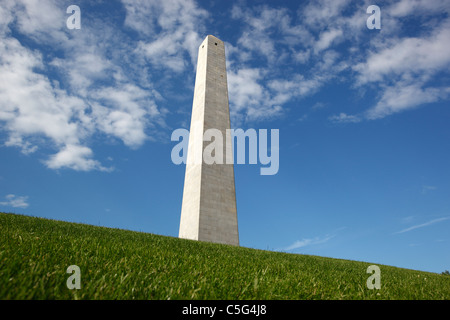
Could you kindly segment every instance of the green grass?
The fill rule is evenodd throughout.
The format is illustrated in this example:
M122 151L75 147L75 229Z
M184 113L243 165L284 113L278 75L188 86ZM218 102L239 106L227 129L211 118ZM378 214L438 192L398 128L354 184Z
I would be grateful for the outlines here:
M380 265L381 273L381 289L369 290L366 286L368 263L304 255L281 253L180 239L144 233L57 221L12 214L0 213L0 299L450 299L450 276ZM78 265L81 270L81 290L69 290L66 285L68 277L66 270L69 265Z

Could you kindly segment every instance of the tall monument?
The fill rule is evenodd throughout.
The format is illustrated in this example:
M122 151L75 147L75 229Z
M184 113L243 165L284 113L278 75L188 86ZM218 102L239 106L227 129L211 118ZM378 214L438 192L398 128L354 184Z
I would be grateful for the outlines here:
M232 155L226 151L231 149L230 129L230 118L228 96L225 51L224 43L219 39L209 34L199 47L193 104L187 158L180 225L179 237L189 239L235 245L239 245L234 173L233 161L225 161ZM217 129L222 133L223 141L222 146L224 159L219 163L208 164L204 162L203 154L205 147L214 142L214 138L204 138L204 132L209 129Z

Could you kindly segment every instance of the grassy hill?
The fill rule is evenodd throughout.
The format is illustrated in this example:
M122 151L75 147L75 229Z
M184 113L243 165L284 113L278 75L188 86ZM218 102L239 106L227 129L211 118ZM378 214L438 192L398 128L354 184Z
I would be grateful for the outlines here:
M379 265L381 272L381 289L369 290L366 286L368 263L304 255L282 253L186 240L144 233L50 220L19 215L0 213L0 299L450 299L450 276ZM81 270L81 290L69 290L65 284L69 276L65 271L69 265L78 265Z

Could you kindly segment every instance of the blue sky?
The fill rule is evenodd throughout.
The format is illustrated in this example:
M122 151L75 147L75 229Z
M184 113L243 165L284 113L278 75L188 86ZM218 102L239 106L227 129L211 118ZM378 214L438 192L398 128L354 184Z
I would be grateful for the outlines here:
M235 165L235 174L240 242L242 246L371 262L440 273L450 269L450 108L450 22L448 1L403 0L397 1L195 1L191 0L141 1L54 1L0 0L0 210L42 217L174 236L178 234L185 166L171 163L171 150L177 144L169 139L176 128L189 128L198 46L209 33L225 41L232 128L280 129L280 171L274 176L259 175L260 165ZM368 5L378 5L381 10L381 30L369 30L366 25ZM81 29L68 29L66 8L77 4L81 11Z

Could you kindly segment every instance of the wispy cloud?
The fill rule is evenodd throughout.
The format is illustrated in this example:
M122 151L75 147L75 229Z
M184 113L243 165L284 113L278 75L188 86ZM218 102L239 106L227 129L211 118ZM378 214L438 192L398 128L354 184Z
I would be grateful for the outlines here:
M326 31L321 33L319 39L316 43L314 47L315 52L319 53L319 52L324 50L328 48L337 38L341 37L343 33L342 30L336 29L331 29L333 30Z
M305 247L312 246L325 243L337 236L337 233L342 230L346 229L345 225L335 230L331 233L327 234L323 236L319 236L311 238L305 238L296 241L290 245L284 248L278 249L278 251L289 251Z
M229 77L230 109L234 120L238 122L243 121L256 121L275 118L285 114L285 109L284 105L296 99L300 99L314 94L339 73L347 68L347 64L340 61L340 54L332 48L342 39L343 32L341 28L323 31L320 35L318 30L311 32L314 24L308 25L304 22L297 24L296 21L304 21L302 13L295 14L285 8L272 8L268 5L254 6L250 8L243 8L234 4L231 17L243 26L239 27L242 31L235 45L227 43L227 53ZM301 73L292 68L292 63L306 66L306 70ZM331 2L320 7L336 6ZM285 67L292 70L284 73ZM318 33L316 41L314 33Z
M238 106L240 115L247 113L247 120L256 120L248 114L275 116L283 114L285 103L314 94L333 80L343 78L343 72L352 70L351 74L345 74L345 79L353 83L355 88L364 87L378 92L375 102L364 110L354 115L341 112L328 118L331 122L350 123L380 119L395 113L402 112L431 103L447 100L450 96L450 87L437 85L433 80L443 70L447 70L450 63L450 52L448 43L450 19L431 19L426 28L413 35L406 35L402 32L407 28L398 18L412 15L417 18L422 15L430 17L441 12L449 12L449 7L445 5L445 1L437 1L432 6L429 1L415 0L405 0L385 5L382 34L372 34L373 41L367 43L366 15L361 14L361 9L350 0L321 0L308 3L299 8L296 15L282 8L275 9L266 5L243 9L235 5L232 12L232 18L243 23L241 36L232 51L232 67L250 64L259 59L265 59L264 67L259 67L258 87L263 93L256 97L249 91L240 93L239 100L243 100L247 95L265 110L277 106L278 113L254 112L255 106L240 105L230 94L231 108ZM286 61L296 61L304 67L304 71L300 73L280 74ZM344 42L349 43L347 51L336 48ZM243 74L235 74L246 84ZM332 28L328 21L333 21ZM253 46L256 41L259 45Z
M399 234L411 231L416 229L425 227L438 223L445 221L450 219L450 217L441 217L443 218L434 219L424 223L412 226L394 233L395 234Z
M293 243L282 250L285 251L289 251L309 246L311 246L324 243L330 240L336 236L334 235L328 235L323 237L305 238L301 240L298 240Z
M425 194L432 191L436 190L438 188L435 186L426 185L422 186L422 194Z
M166 1L150 0L122 0L127 12L125 24L141 34L144 40L140 41L136 49L149 62L155 67L163 66L170 69L175 72L181 72L187 67L189 62L185 58L186 52L189 56L192 64L195 65L197 57L198 47L202 40L200 32L204 31L204 21L209 18L209 13L205 10L199 7L195 1L189 0L170 0Z
M450 36L450 18L432 19L427 23L427 28L420 28L415 36L401 36L402 28L408 28L400 22L399 17L410 16L419 16L426 17L443 12L449 13L450 7L442 1L437 1L432 5L427 1L415 1L403 0L387 7L383 12L384 29L389 32L377 41L373 42L364 59L352 67L358 73L354 85L359 86L371 83L379 93L377 102L359 115L362 119L373 120L380 119L393 114L407 111L431 103L447 100L450 96L450 86L436 84L433 80L444 70L448 70L450 63L450 46L447 40Z
M39 150L47 167L56 170L62 168L85 171L95 170L110 171L95 156L91 138L102 136L122 142L127 147L138 148L158 134L165 125L167 110L163 105L177 90L168 88L175 78L189 78L195 70L198 46L206 34L208 23L214 23L211 15L196 0L121 0L126 19L114 19L115 14L85 17L80 33L65 28L66 15L64 3L52 0L33 1L19 0L3 0L0 10L0 84L0 113L1 131L7 135L3 146L19 148L22 153L30 155ZM357 88L376 93L376 100L356 114L350 114L345 110L335 110L328 120L337 123L354 123L382 118L435 102L445 101L450 98L450 87L434 80L450 67L450 23L448 1L400 0L383 8L383 33L372 33L368 42L365 9L349 0L319 0L300 5L297 10L267 5L243 6L244 2L237 2L229 14L239 32L232 43L226 42L230 108L234 123L268 120L285 115L289 103L314 95L333 81L345 81ZM403 24L401 17L412 16L419 19L422 15L430 18L425 28L415 28L413 36L401 30L411 27Z
M361 121L361 119L359 116L353 115L348 115L345 113L341 113L338 115L334 115L329 117L329 120L336 123L356 123Z
M250 68L254 62L264 60L264 64L259 64L257 77L253 77L250 83L243 72L235 71L233 82L245 84L248 89L257 87L260 94L256 95L254 91L242 90L236 94L230 89L230 108L238 109L236 113L251 121L263 118L274 117L284 114L284 105L290 101L312 95L332 81L345 75L346 80L352 82L355 88L363 87L378 91L375 102L357 114L349 114L342 112L328 117L331 122L350 123L380 119L395 113L403 112L426 104L447 100L450 96L450 87L437 85L433 80L443 70L447 70L450 63L450 52L448 43L450 19L446 18L427 24L427 28L412 36L403 34L403 29L407 27L397 18L411 15L411 7L415 17L435 15L442 11L449 13L449 7L444 5L445 1L438 1L431 6L428 1L411 1L405 0L391 4L386 4L383 16L383 35L372 34L373 41L367 43L366 15L349 0L321 0L307 3L298 10L296 15L283 8L274 9L266 5L249 8L233 7L232 18L242 25L242 33L230 52L231 70L233 71L236 66ZM288 74L280 73L286 61L297 62L304 67L302 73L292 72ZM344 42L349 42L348 51L336 48ZM241 104L240 101L251 100L254 104ZM278 112L266 112L276 107ZM264 112L255 111L259 106ZM332 29L328 21L333 21ZM259 45L253 46L256 41Z
M408 217L403 217L400 222L404 224L411 224L413 222L415 217L413 216L406 216Z
M161 81L153 72L149 72L149 66L161 69L164 74L182 72L195 59L198 45L201 41L201 20L207 17L207 12L198 7L193 0L149 1L123 1L126 16L123 24L139 33L141 37L132 37L112 18L90 16L83 22L81 31L68 30L64 24L67 18L64 3L51 0L42 0L38 4L31 1L20 0L16 1L4 0L0 9L0 115L1 131L6 134L5 147L18 147L23 154L33 154L40 148L45 158L41 160L48 168L57 170L64 168L80 171L111 171L112 167L107 168L97 159L91 145L94 136L106 136L108 140L118 140L128 147L135 149L159 134L158 128L164 127L166 110L157 103L164 99L156 87ZM48 153L49 145L54 153ZM86 9L84 16L89 15Z
M9 194L5 196L6 201L0 202L0 205L12 207L17 208L27 208L29 205L27 201L28 201L28 196L17 196L13 194Z

